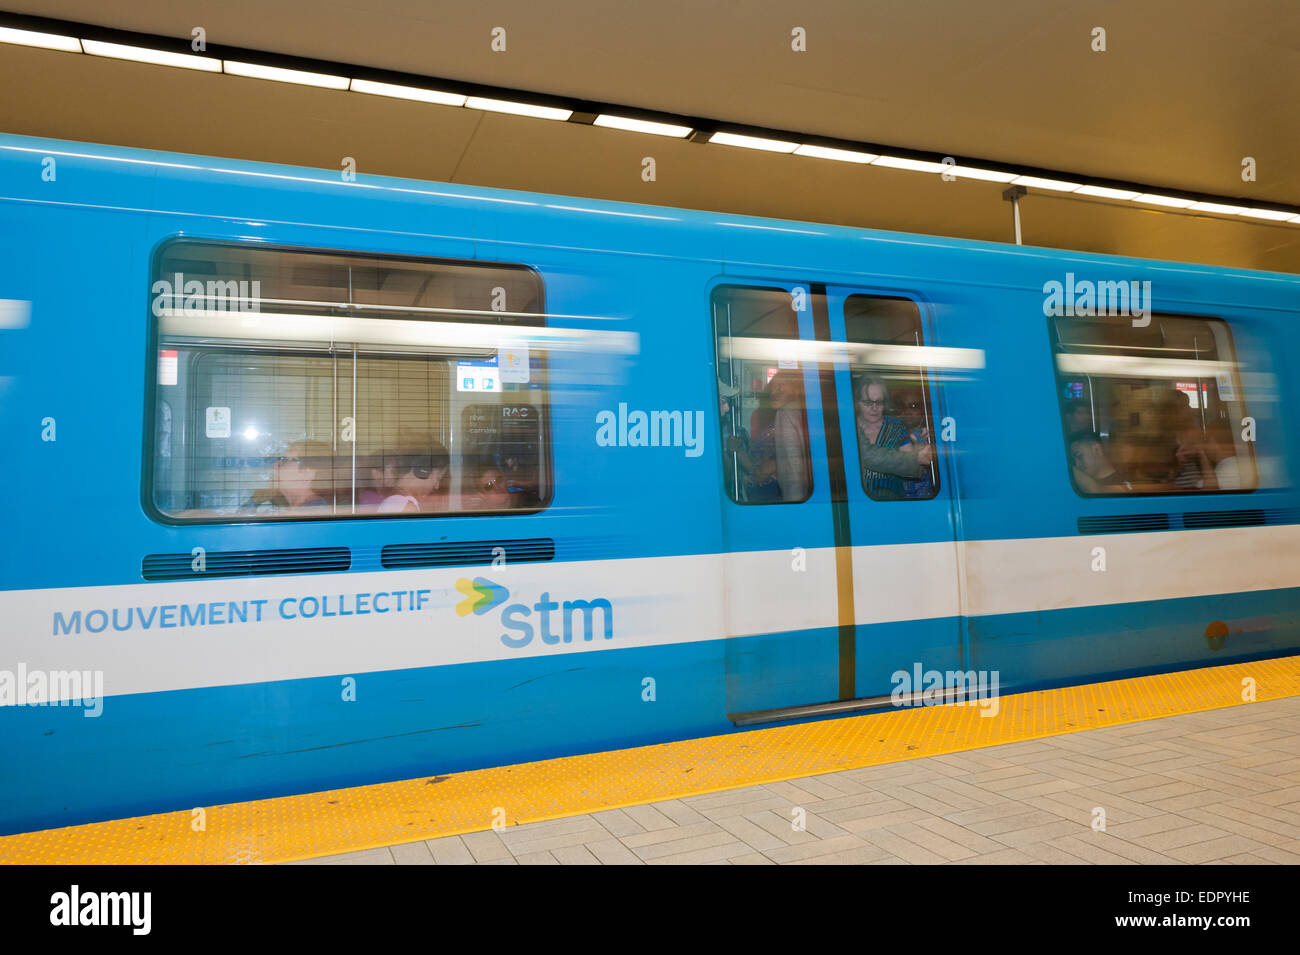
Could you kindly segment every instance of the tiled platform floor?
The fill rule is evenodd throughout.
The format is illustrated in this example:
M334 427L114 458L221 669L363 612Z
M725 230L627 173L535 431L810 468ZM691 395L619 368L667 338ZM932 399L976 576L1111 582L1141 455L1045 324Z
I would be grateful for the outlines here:
M769 784L464 835L319 858L298 864L1107 864L1300 864L1300 696L1281 699ZM1097 808L1105 812L1105 831L1092 827ZM795 828L796 810L804 811L805 828Z

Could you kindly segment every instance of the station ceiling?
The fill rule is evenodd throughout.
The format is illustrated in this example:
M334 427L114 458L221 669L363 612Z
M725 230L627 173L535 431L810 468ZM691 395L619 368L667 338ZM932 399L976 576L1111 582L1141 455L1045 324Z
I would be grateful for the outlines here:
M139 1L111 8L89 0L2 1L4 10L184 38L201 25L211 42L819 135L1041 167L1070 173L1299 207L1300 4L1292 0L1097 0L1071 5L1025 0L978 4L955 0L835 0L810 6L754 0L694 0L452 3L417 0L222 2ZM338 169L346 155L364 172L1001 241L1011 240L1011 213L1001 184L781 155L591 127L0 44L0 131ZM1025 243L1300 273L1300 225L1235 221L1034 192L1021 202ZM506 28L506 52L491 49L493 27ZM794 27L806 30L806 53L790 49ZM656 181L640 177L645 156L656 158ZM1245 158L1254 159L1255 181L1241 178ZM1105 52L1093 50L1097 27L1105 29Z

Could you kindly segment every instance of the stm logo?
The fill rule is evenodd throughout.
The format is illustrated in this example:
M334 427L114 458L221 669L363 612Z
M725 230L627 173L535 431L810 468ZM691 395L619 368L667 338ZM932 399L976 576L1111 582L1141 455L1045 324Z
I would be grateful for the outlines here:
M581 616L582 639L588 643L594 640L598 611L604 639L614 639L612 602L603 599L552 601L548 592L542 592L536 604L513 603L504 607L501 614L501 624L508 632L499 637L505 646L515 649L527 647L537 635L547 645L573 642L576 617ZM466 597L456 607L457 615L464 617L473 614L479 617L510 598L509 589L480 576L471 580L465 577L458 580L456 587Z

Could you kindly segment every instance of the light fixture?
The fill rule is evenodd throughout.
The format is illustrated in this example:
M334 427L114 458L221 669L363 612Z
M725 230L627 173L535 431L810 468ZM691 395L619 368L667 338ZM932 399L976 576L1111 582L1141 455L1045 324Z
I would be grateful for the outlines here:
M797 155L854 163L867 164L878 158L876 154L804 144L793 151Z
M565 121L572 116L572 110L478 97L468 97L465 105L470 108L488 111L513 114L546 119Z
M356 92L458 107L464 106L467 98L465 95L448 93L414 87L404 86L353 78L350 84L350 89Z
M1073 192L1081 188L1081 183L1072 182L1026 175L1021 175L1011 180L1011 184L1034 188L1066 192Z
M347 89L349 81L346 77L296 70L272 67L227 60L224 65L226 74L339 90Z
M212 72L222 72L222 63L220 59L183 54L140 47L90 40L84 40L83 45L85 53L93 55L173 67L194 69Z
M871 163L874 165L920 172L943 172L954 167L946 164L888 156L879 156Z
M1120 200L1131 200L1140 195L1138 191L1117 189L1102 186L1084 185L1075 191L1075 195L1083 195Z
M607 114L599 114L594 121L593 125L629 131L680 138L684 138L692 132L692 127L647 121Z
M1184 209L1192 205L1194 200L1183 199L1179 198L1155 194L1140 194L1132 201L1169 207L1173 208Z
M1016 174L959 165L948 165L948 172L955 177L1003 183L1008 183L1017 178Z
M0 42L56 50L66 52L82 52L81 46L77 38L62 35L0 27Z
M438 104L562 121L575 117L574 110L360 79L337 75L202 56L31 30L0 26L0 43L86 54L158 65L226 73L231 75ZM718 131L707 136L708 142L773 152L929 173L941 173L948 177L986 181L1113 200L1129 201L1181 210L1300 225L1300 213L1217 202L1197 201L1170 196L963 165L906 158ZM578 121L609 128L679 138L705 139L706 134L686 125L636 119L620 115L580 113ZM280 62L303 62L295 57L281 57ZM487 201L513 202L517 200L483 199Z
M799 144L795 143L741 135L723 132L718 132L711 135L709 142L773 152L792 153L797 149Z
M1246 208L1240 214L1244 216L1275 221L1288 221L1292 219L1294 214L1289 212L1280 212L1276 210L1257 208Z
M1245 207L1233 205L1210 202L1196 202L1187 207L1192 211L1207 212L1225 215L1238 215L1243 214L1247 211Z

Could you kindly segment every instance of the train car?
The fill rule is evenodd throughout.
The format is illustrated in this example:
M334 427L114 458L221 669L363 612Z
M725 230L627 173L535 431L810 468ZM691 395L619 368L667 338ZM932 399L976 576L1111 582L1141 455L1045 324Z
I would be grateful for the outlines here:
M12 832L626 747L893 706L975 701L994 719L1001 693L1294 653L1300 645L1294 410L1300 280L1293 276L949 239L6 136L0 138L0 378L7 504L0 512L0 830Z

